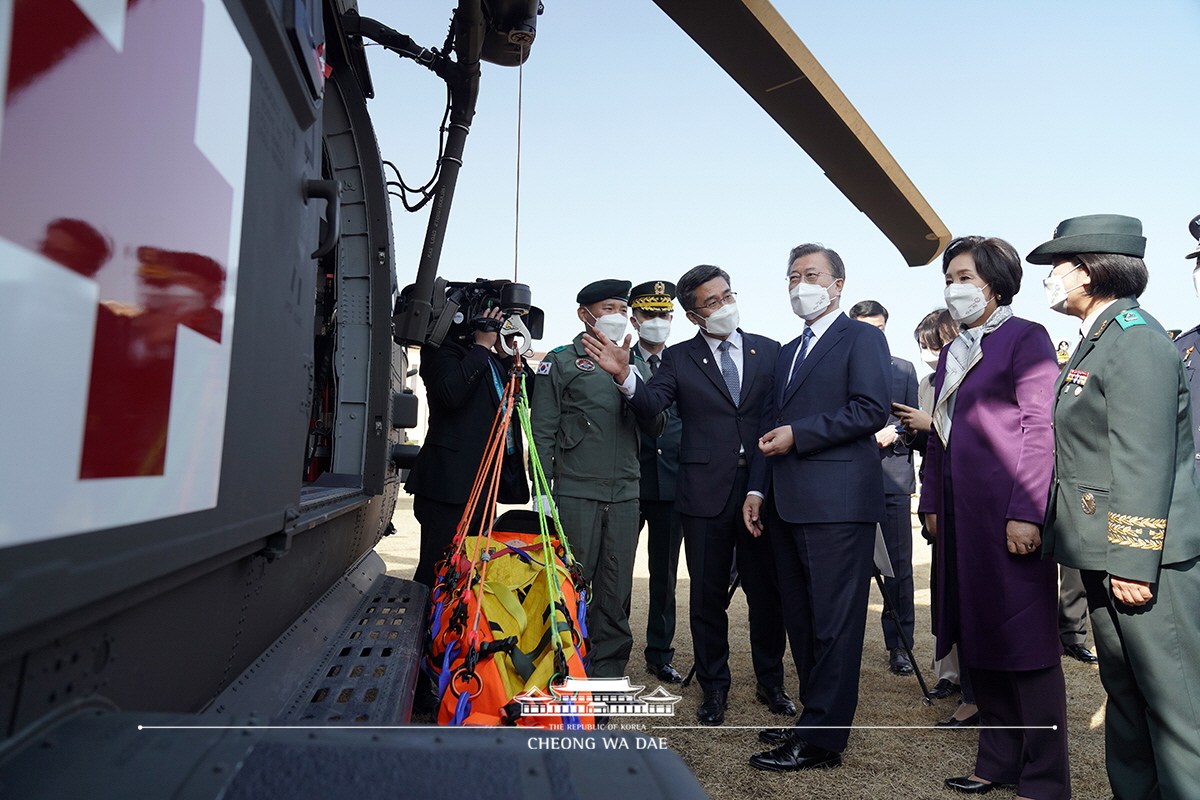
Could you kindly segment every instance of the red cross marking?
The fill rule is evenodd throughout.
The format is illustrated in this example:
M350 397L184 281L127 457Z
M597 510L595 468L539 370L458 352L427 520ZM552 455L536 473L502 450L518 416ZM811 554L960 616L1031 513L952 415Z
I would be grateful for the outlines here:
M0 235L97 282L100 302L95 330L80 479L164 474L178 326L184 326L220 343L234 191L194 144L203 15L203 0L129 0L122 51L115 51L71 0L16 0L0 150Z

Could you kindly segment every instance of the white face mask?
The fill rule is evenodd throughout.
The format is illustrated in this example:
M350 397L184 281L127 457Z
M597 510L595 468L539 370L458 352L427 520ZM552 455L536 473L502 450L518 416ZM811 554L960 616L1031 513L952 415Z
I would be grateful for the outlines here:
M940 351L936 351L922 347L921 350L921 357L924 363L932 369L936 369L939 361Z
M1052 275L1048 276L1043 282L1046 293L1049 308L1060 313L1067 313L1066 306L1069 293L1083 285L1080 284L1068 291L1065 286L1065 277L1079 267L1076 267L1060 276Z
M714 336L721 337L728 336L736 330L739 324L739 311L736 303L730 303L723 306L706 318L702 318L701 327L708 333Z
M985 311L988 301L984 296L983 291L989 284L984 287L978 287L969 283L953 283L946 286L944 293L945 300L951 317L958 322L969 325L981 317Z
M671 325L671 320L659 317L655 317L641 322L638 328L639 339L653 345L663 344L667 339Z
M1197 261L1197 266L1193 272L1193 278L1196 290L1197 297L1200 297L1200 258Z
M593 327L612 342L617 343L621 342L626 330L627 324L627 319L623 314L617 313L610 313L594 319Z
M829 293L828 288L815 284L810 284L801 282L790 290L790 300L793 312L802 319L810 321L818 317L827 310L833 299Z

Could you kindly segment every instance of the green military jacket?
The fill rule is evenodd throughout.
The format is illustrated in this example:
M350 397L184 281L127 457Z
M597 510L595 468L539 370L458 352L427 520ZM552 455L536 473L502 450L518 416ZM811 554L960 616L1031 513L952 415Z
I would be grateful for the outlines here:
M1157 582L1160 566L1184 562L1200 554L1200 494L1196 482L1188 380L1182 361L1161 325L1128 297L1119 299L1102 313L1063 370L1056 385L1054 413L1056 471L1043 536L1044 551L1066 566L1103 572L1129 580Z
M660 436L666 421L665 413L642 424L627 406L611 375L601 369L584 351L581 332L572 342L549 351L537 370L531 404L533 438L545 474L551 478L554 494L608 502L620 502L639 498L639 427L652 437ZM633 364L645 380L649 380L649 369L639 355Z

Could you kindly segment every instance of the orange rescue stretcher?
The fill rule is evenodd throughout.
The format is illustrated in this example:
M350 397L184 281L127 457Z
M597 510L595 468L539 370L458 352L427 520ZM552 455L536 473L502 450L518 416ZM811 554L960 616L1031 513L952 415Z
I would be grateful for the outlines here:
M431 676L439 698L438 723L446 725L514 725L570 729L594 727L594 718L585 714L522 715L521 695L531 693L545 695L569 678L584 679L589 645L586 624L588 589L554 509L550 516L526 510L510 511L496 520L496 501L504 449L516 412L529 449L535 498L551 494L533 444L521 358L517 355L503 392L500 405L468 503L451 546L436 570L424 667ZM587 698L576 695L571 699L586 708Z

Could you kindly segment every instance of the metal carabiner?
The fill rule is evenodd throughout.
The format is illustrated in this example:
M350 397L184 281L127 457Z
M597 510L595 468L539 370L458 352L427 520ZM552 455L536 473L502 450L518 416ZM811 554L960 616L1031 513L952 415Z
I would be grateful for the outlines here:
M517 315L510 315L505 320L499 332L501 349L508 355L513 356L519 353L525 356L531 355L533 351L531 345L532 337L521 316ZM509 348L508 338L512 336L516 336L522 340L517 348Z

